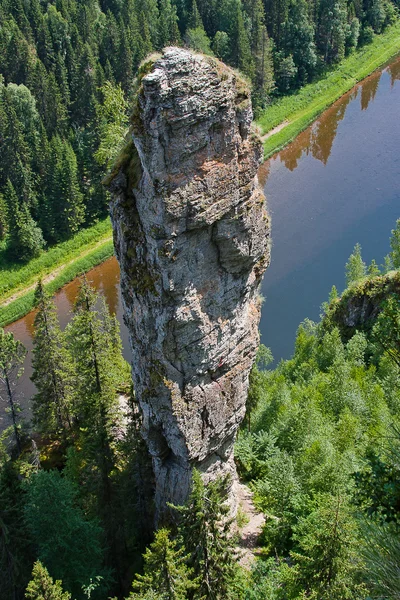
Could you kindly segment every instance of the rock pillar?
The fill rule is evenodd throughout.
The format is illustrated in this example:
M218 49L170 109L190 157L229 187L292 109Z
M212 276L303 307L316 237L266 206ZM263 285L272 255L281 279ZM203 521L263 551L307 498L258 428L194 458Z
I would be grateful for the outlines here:
M206 480L227 473L235 474L233 448L237 430L244 416L249 376L259 342L260 282L269 261L269 223L264 196L258 185L257 171L262 155L261 142L252 129L252 111L248 84L239 74L215 59L179 48L166 48L162 54L149 59L141 66L129 140L108 180L112 195L111 212L116 253L121 267L121 281L126 323L130 332L134 388L143 414L142 432L152 458L156 487L155 498L158 515L165 510L166 502L183 503L188 496L192 467L198 468Z

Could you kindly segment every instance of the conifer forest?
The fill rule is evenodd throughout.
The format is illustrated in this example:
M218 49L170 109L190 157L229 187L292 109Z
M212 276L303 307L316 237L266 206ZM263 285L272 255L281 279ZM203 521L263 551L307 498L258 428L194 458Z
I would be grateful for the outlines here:
M68 326L61 327L55 302L41 279L35 283L32 366L35 395L30 399L31 419L25 418L18 389L28 350L9 330L0 328L0 410L8 425L0 429L0 600L398 600L400 596L400 218L393 224L389 253L383 266L365 263L358 243L345 266L346 289L342 292L333 287L317 322L306 319L298 328L293 356L275 365L270 349L260 344L250 375L246 411L235 445L235 463L241 485L251 491L253 510L263 518L257 541L250 551L241 545L241 533L250 519L241 504L233 515L227 499L232 481L223 476L207 483L194 468L189 497L184 505L169 504L167 516L154 525L153 468L141 431L143 417L132 381L131 367L123 356L119 324L103 297L83 275ZM250 87L255 119L276 102L324 76L346 57L392 26L399 19L399 0L0 0L0 271L17 268L108 217L110 194L104 184L126 139L141 66L147 56L169 46L185 47L220 60L241 73ZM368 319L353 316L368 313Z

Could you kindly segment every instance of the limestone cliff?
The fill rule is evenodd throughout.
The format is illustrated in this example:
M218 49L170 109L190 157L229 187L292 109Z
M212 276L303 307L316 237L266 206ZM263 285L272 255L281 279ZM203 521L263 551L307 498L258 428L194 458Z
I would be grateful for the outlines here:
M121 282L126 322L130 332L134 386L143 414L143 434L152 458L156 484L156 507L162 513L167 501L182 503L187 498L193 466L197 467L207 478L229 472L234 475L233 446L237 429L244 416L249 374L259 341L258 327L260 314L259 289L261 278L269 262L269 224L263 193L258 187L257 172L262 152L261 143L251 129L252 113L248 85L238 74L215 59L177 48L167 48L162 55L150 59L141 67L129 141L110 179L112 198L111 209L116 253L121 267Z

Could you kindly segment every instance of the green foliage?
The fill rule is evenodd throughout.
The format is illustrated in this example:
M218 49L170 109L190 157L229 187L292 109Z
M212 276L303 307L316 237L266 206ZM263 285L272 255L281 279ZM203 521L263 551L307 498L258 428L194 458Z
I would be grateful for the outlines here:
M57 432L61 437L65 437L67 432L72 426L71 413L72 397L70 360L63 335L60 329L55 305L43 288L43 284L39 280L35 293L37 312L34 323L33 352L32 366L33 370L32 380L36 386L37 392L32 399L33 407L34 422L38 431L52 435Z
M346 285L347 287L356 283L366 276L367 272L366 266L362 259L361 250L361 246L357 243L354 248L353 252L350 256L346 265Z
M264 143L264 157L267 158L290 142L303 130L309 125L329 106L362 79L371 73L371 69L376 69L392 57L398 50L399 25L395 24L381 35L374 37L370 44L361 46L332 70L320 76L313 82L306 85L295 93L273 101L258 119L257 123L260 127L263 135L285 121L289 122L282 130L270 136Z
M394 230L392 230L392 236L390 242L392 250L390 256L392 265L396 269L400 269L400 219L397 219L396 226Z
M356 524L346 497L340 494L336 497L327 496L320 499L316 508L306 516L300 519L294 528L295 549L290 554L296 565L295 585L300 593L304 590L308 596L311 592L317 599L334 598L349 599L358 598L367 591L360 581L359 574L361 567L361 561L359 557L359 537Z
M4 459L0 464L0 569L1 573L0 582L0 597L5 599L12 598L22 598L25 587L29 580L32 562L33 562L31 537L24 521L24 515L25 493L18 468L16 463L11 461L5 453Z
M213 55L211 48L211 43L203 27L196 27L198 28L188 29L186 33L185 40L188 47L196 51L201 52L208 55Z
M21 411L16 390L17 382L23 371L22 366L25 359L26 349L20 341L15 339L11 332L6 332L0 328L0 399L5 406L6 411L10 413L14 432L15 440L18 452L21 453L20 418Z
M382 525L371 522L365 524L363 528L364 538L364 542L361 548L361 554L365 562L364 572L375 597L392 599L394 600L399 598L399 579L400 549L400 541L398 529L389 525Z
M39 255L44 246L44 242L41 231L31 216L26 203L20 204L14 188L9 178L4 191L4 196L7 207L8 223L8 244L7 249L10 256L18 261L26 261Z
M398 296L394 295L385 300L383 305L383 309L379 315L373 328L372 334L372 338L376 345L380 346L395 364L400 368L400 300Z
M182 548L178 549L177 542L170 539L170 532L166 529L161 529L156 532L154 541L146 551L144 555L144 575L137 575L133 585L135 592L129 597L132 599L145 597L149 592L157 593L157 597L164 600L186 600L189 592L196 589L198 585L196 581L191 580L191 571L186 565L186 557Z
M98 133L100 140L100 144L95 154L95 159L101 166L105 165L107 169L111 166L120 150L127 132L128 119L127 112L127 104L121 86L115 86L107 80L101 89L103 96L103 103L97 106Z
M235 549L235 543L231 533L232 519L228 517L229 508L226 502L226 491L229 484L228 479L219 479L205 485L199 472L194 469L192 477L192 489L187 502L184 506L174 507L179 513L181 518L179 528L185 550L189 556L188 563L200 585L193 597L200 599L204 597L213 600L224 599L228 597L235 578L237 557Z
M74 485L57 471L44 472L40 470L37 474L32 475L27 486L27 500L25 508L25 519L34 542L39 560L45 565L53 579L62 580L64 587L77 599L84 598L81 586L90 584L90 579L100 575L106 575L102 566L102 562L104 554L101 544L102 531L98 525L92 520L87 519L77 502L78 491Z
M71 600L71 595L67 592L63 592L62 587L62 582L58 580L54 582L47 570L39 560L34 565L32 573L32 578L27 587L25 597L28 600Z
M266 518L262 536L266 561L256 566L245 597L251 599L297 600L301 598L352 599L380 595L392 598L398 576L397 561L399 501L399 464L398 435L400 387L399 335L400 329L400 307L396 293L396 280L392 275L385 279L379 276L365 280L360 286L351 286L339 301L335 288L331 293L327 316L319 326L306 321L299 329L293 359L281 362L274 371L253 370L249 398L255 398L249 431L242 430L236 445L235 457L239 471L253 489L255 502ZM342 337L342 328L335 327L329 317L329 311L343 309L343 304L366 293L366 285L375 302L380 302L380 311L372 326L345 332L346 337ZM374 519L366 525L362 512Z

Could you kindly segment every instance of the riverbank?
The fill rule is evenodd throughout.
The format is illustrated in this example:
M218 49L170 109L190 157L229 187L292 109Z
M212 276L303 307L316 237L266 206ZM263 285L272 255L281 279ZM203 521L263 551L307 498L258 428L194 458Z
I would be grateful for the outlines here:
M301 88L297 93L281 98L267 108L263 115L257 120L257 124L260 128L264 146L264 158L266 159L292 141L295 137L315 120L321 113L355 85L374 71L383 65L400 51L400 22L397 22L380 35L375 36L371 43L358 50L342 61L337 67L322 78Z
M4 326L26 315L34 307L34 290L38 279L42 279L47 290L52 294L79 275L104 261L113 255L113 246L110 222L108 218L87 229L76 234L73 238L54 247L43 253L37 258L24 265L13 265L8 268L1 268L0 295L0 326Z

